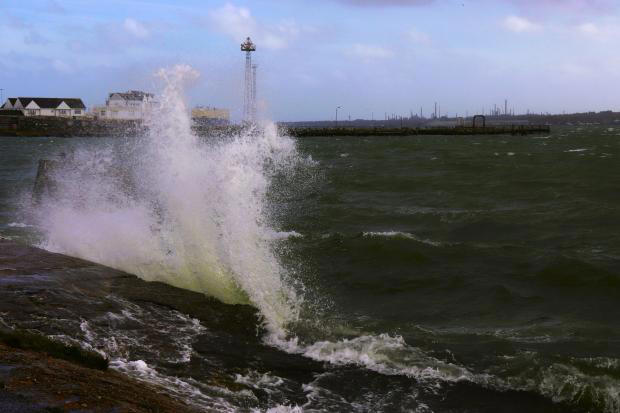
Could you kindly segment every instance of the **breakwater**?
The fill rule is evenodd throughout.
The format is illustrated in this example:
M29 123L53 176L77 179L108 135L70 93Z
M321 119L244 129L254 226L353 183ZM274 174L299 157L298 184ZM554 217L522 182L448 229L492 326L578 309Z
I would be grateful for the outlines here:
M37 117L28 117L21 115L4 115L0 112L0 137L105 137L138 136L144 135L148 130L148 124L141 120L111 120L105 119L83 118ZM205 136L224 133L238 133L242 128L241 126L217 125L206 125L197 123L192 126L193 131L200 136Z
M145 122L134 120L108 120L84 118L28 117L16 116L0 116L0 136L37 137L100 137L133 136L143 135L149 129ZM504 134L523 135L538 133L550 133L550 125L494 125L479 127L464 126L448 127L289 127L280 125L281 133L296 137L345 136L403 136L426 135L500 135ZM224 126L193 124L192 129L198 136L207 136L221 134L239 133L244 127L236 125Z
M60 137L71 137L75 136L90 137L124 136L128 135L142 134L147 130L142 121L126 120L106 120L87 118L36 117L15 116L0 116L0 136L39 137L45 137L49 136Z
M509 125L506 126L464 127L450 127L388 128L376 127L372 128L356 127L344 127L340 128L330 127L316 127L290 128L286 129L289 135L297 137L343 136L401 136L424 135L500 135L504 134L519 135L524 135L536 133L550 133L550 126L546 125Z

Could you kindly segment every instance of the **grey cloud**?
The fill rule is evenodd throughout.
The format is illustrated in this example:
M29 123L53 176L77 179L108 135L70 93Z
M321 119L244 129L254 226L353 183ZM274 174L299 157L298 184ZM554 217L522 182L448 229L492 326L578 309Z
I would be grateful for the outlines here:
M50 41L45 37L38 32L33 29L29 29L25 35L24 36L24 40L26 44L37 45L42 45L50 43Z
M14 16L5 11L3 14L5 18L5 22L1 23L0 22L0 26L4 26L22 34L25 43L27 44L34 45L39 44L37 45L46 44L50 41L38 31L33 25L28 23L22 19L16 16Z
M48 0L46 10L50 13L52 13L65 14L67 10L57 1L55 0Z

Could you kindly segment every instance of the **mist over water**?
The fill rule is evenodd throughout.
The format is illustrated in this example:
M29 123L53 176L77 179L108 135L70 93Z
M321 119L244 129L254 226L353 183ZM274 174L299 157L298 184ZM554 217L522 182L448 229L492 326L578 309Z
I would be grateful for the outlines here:
M184 101L184 86L197 78L199 74L189 66L180 65L158 71L157 77L164 83L160 106L148 121L149 131L147 136L115 146L77 151L68 156L54 173L55 193L43 200L37 212L39 223L45 234L43 248L90 260L132 273L150 281L162 281L175 286L207 294L229 304L250 303L258 308L271 331L281 333L288 322L296 320L301 299L284 281L284 270L274 255L271 239L276 230L272 225L266 196L272 175L293 167L300 161L293 141L285 136L278 136L275 125L267 123L247 129L235 135L200 139L192 132L189 110Z

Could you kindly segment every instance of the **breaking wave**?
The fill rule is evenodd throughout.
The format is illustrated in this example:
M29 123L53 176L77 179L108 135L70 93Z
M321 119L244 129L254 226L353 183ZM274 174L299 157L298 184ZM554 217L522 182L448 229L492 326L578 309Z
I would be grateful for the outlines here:
M274 124L266 123L222 136L202 139L192 132L191 121L183 96L184 85L198 77L198 73L189 66L179 65L159 72L158 76L164 85L160 106L148 122L149 132L142 138L125 139L109 148L79 150L69 155L53 174L54 191L41 202L36 212L45 235L42 248L90 260L135 274L148 281L162 281L178 287L204 293L230 304L251 303L260 310L267 327L274 331L282 331L284 325L296 319L301 299L285 281L285 272L274 255L271 241L282 236L298 236L294 233L284 235L271 225L269 203L266 199L272 176L295 166L300 160L293 139L278 134Z
M267 199L273 177L290 171L306 161L299 155L294 140L279 134L274 124L266 123L221 136L202 139L192 132L191 123L183 97L183 85L199 76L191 67L182 65L158 72L164 84L160 107L149 121L149 131L144 137L124 140L106 148L76 150L53 173L54 190L38 204L34 215L45 236L42 246L49 250L83 258L126 271L149 281L159 281L212 296L228 304L251 304L259 309L268 331L264 342L287 352L334 365L355 365L386 375L402 375L430 385L468 381L488 388L535 391L557 401L577 404L586 398L605 411L619 411L618 380L605 372L597 376L587 375L576 367L558 363L539 368L532 377L513 377L472 371L468 368L432 357L420 348L408 345L402 337L385 334L363 335L348 339L302 343L286 326L299 321L303 298L279 260L274 249L277 242L289 238L303 238L302 234L277 228L271 217L275 206ZM182 397L196 397L198 385L164 377L142 360L129 360L119 356L113 360L112 367L135 377L175 388ZM403 232L363 232L362 237L407 239L435 247L446 245ZM238 382L270 388L279 385L268 377L237 376ZM180 343L176 363L187 361L192 348L188 341ZM190 339L201 330L199 326L187 322ZM298 406L279 406L272 411L302 411ZM109 349L108 354L119 353L114 349Z

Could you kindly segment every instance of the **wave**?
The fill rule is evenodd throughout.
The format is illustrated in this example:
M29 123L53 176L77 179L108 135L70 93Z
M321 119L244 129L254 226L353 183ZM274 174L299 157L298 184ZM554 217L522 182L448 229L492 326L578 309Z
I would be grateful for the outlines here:
M373 238L373 237L396 238L408 239L425 244L437 247L444 245L442 242L434 241L429 239L425 239L418 237L413 234L409 233L394 231L388 231L386 232L364 232L362 235L365 237Z
M272 231L267 234L269 240L284 240L294 238L301 238L305 237L301 234L295 231Z
M197 380L187 375L166 374L158 365L182 365L190 363L192 358L199 357L195 352L192 345L196 339L207 331L198 320L177 311L155 305L139 305L109 294L104 300L114 310L86 320L82 319L66 319L68 323L77 327L77 332L70 336L63 334L49 336L54 339L68 344L79 345L89 350L97 352L110 360L110 368L133 378L156 386L173 397L177 398L198 409L208 411L237 412L239 406L255 400L255 396L247 389L232 389L228 387Z
M12 222L7 224L7 226L11 228L29 228L34 226L32 225L31 225L19 222Z
M554 288L559 288L579 290L582 293L595 291L599 294L620 294L620 277L618 274L599 267L587 262L576 259L561 258L553 261L540 270L536 275L536 279L540 282Z
M316 361L327 362L334 365L341 365L354 364L385 375L402 375L421 381L439 381L453 382L465 380L473 380L474 375L465 368L439 360L424 353L421 349L407 345L401 336L391 336L387 334L374 335L365 335L351 339L343 339L339 341L320 341L307 345L301 343L297 337L287 340L275 335L269 335L265 337L265 342L288 353L299 354Z
M104 148L77 151L54 173L55 195L42 200L36 211L39 225L45 233L44 248L94 261L135 274L146 280L164 282L179 287L204 293L230 304L250 303L259 309L268 331L264 342L286 352L337 366L354 365L386 375L403 375L435 388L438 383L472 382L488 388L534 391L558 401L577 403L585 397L609 411L618 411L618 381L603 373L593 377L576 367L558 363L541 367L530 375L506 377L473 371L469 368L433 357L420 348L408 345L402 337L386 334L361 336L334 341L322 340L308 344L289 334L287 326L298 321L303 299L289 280L289 276L274 252L274 242L302 235L296 232L282 232L273 224L267 194L274 176L287 171L302 162L293 139L278 135L275 125L268 123L204 142L191 132L191 123L182 96L184 83L198 76L189 66L177 66L159 73L164 85L159 112L149 121L150 131L146 137ZM200 384L162 376L144 361L124 358L113 336L100 335L108 354L115 354L112 367L127 374L173 388L186 398L201 398L205 391ZM201 329L190 321L172 323L188 327L178 334L190 340L177 342L172 362L185 363L191 354L191 338ZM403 232L363 232L367 238L402 238L438 247L444 244ZM540 275L548 283L563 283L552 269ZM96 341L86 321L82 329L87 341ZM108 314L108 321L111 326L128 314ZM283 411L299 411L299 406L278 406ZM140 337L132 337L126 341L144 346ZM203 403L212 407L213 397L206 397Z
M104 148L78 150L69 156L53 176L55 194L42 200L35 214L46 236L41 246L46 249L90 260L134 274L148 281L160 281L182 288L204 293L230 304L252 304L259 309L267 327L274 331L282 331L287 323L296 319L302 299L284 280L287 275L273 251L273 241L284 236L298 236L297 232L282 233L272 226L267 195L273 176L284 173L302 162L292 139L278 135L276 126L269 122L226 135L202 140L192 132L191 123L183 97L184 85L198 77L198 73L189 66L179 65L157 73L164 85L160 98L161 106L148 122L149 131L146 137L127 139Z
M288 353L301 355L316 361L326 362L335 366L355 365L389 376L398 375L412 378L427 391L434 393L442 386L448 383L469 382L490 390L501 391L520 391L536 393L546 397L557 403L562 403L586 409L611 413L620 411L620 380L617 376L617 368L620 363L617 359L573 359L562 362L549 360L531 351L508 357L497 356L505 362L498 362L494 367L481 372L476 372L457 364L440 360L427 354L421 349L407 344L401 336L391 336L387 334L365 335L350 339L343 339L339 341L320 341L310 344L302 344L298 338L283 340L277 336L268 336L264 338L265 342ZM518 372L513 366L520 364L535 366Z

